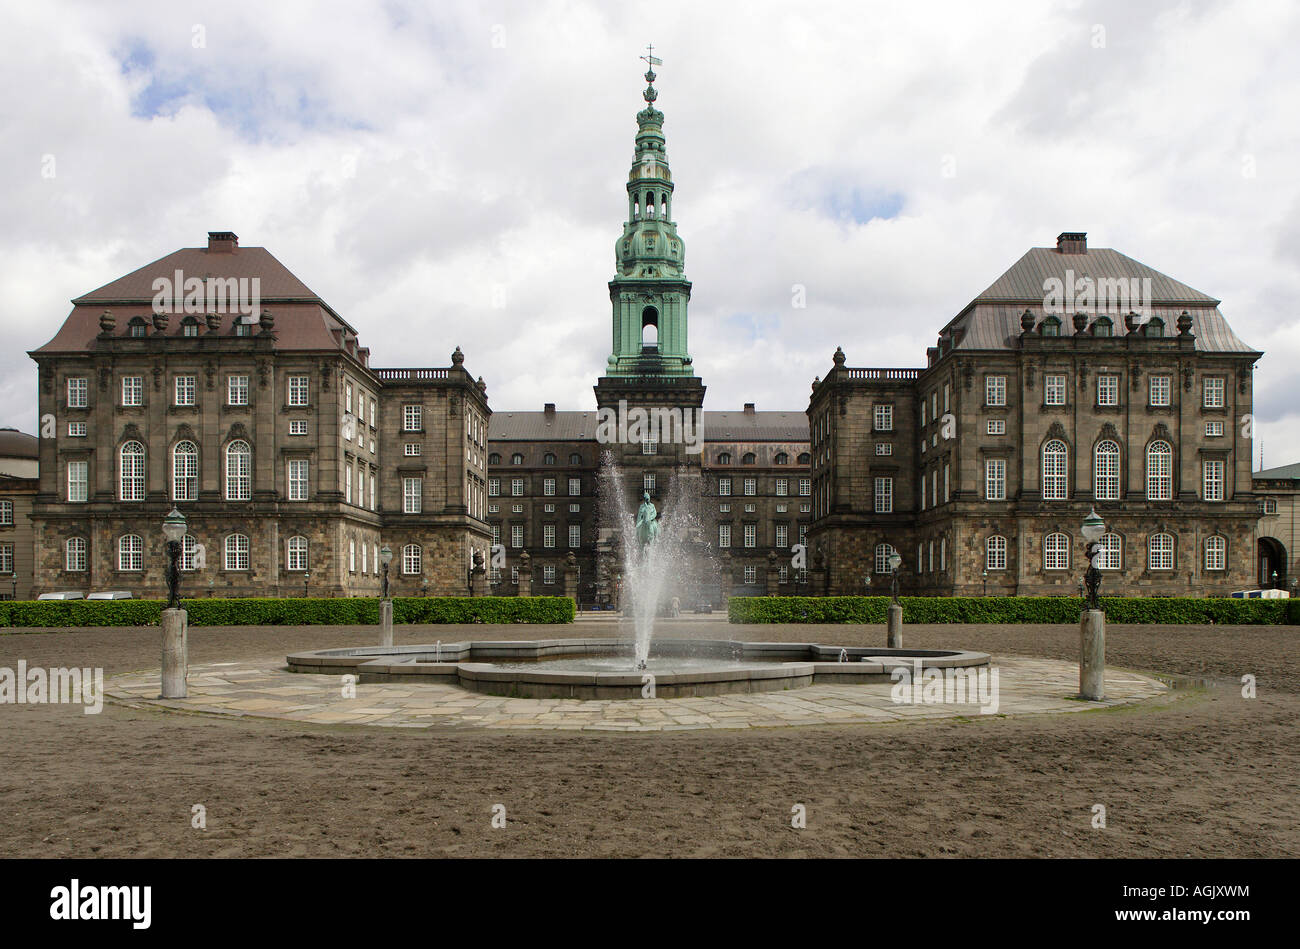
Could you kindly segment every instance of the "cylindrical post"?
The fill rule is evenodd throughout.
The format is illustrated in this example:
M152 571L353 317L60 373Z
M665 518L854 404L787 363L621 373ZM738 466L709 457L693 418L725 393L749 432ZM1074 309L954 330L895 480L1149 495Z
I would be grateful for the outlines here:
M187 698L187 673L188 659L187 636L187 612L182 609L164 609L161 614L162 644L161 698Z
M902 649L902 631L903 611L901 605L893 602L888 608L887 639L887 648L896 649Z
M1104 699L1105 633L1105 613L1100 610L1085 610L1082 614L1080 625L1081 652L1079 672L1080 682L1080 697L1088 700L1099 701Z
M380 646L392 647L394 642L393 631L393 604L391 599L380 599Z

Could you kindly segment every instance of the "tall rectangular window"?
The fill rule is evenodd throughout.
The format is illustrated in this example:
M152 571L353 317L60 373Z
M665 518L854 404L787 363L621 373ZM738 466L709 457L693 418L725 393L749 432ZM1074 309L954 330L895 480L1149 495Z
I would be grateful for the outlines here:
M556 478L545 478L543 488L544 486L543 495L549 497L555 495L556 483Z
M731 524L719 524L719 548L731 548Z
M811 496L811 479L804 478L799 480L799 492L800 496Z
M719 486L718 490L719 496L731 496L731 478L727 477L721 477L718 482Z
M784 548L788 546L788 525L784 524L777 524L775 527L775 546L778 548Z
M14 526L14 508L13 501L8 499L2 499L0 502L0 526Z
M143 402L143 376L123 376L121 380L121 405L126 406L141 406Z
M1203 462L1204 480L1203 499L1209 501L1222 501L1225 497L1224 472L1224 462L1220 460L1207 460Z
M292 501L308 501L308 460L293 459L288 462L288 499Z
M986 391L985 404L991 406L1004 406L1006 402L1006 377L1002 375L990 375L985 377Z
M1171 377L1163 375L1159 376L1151 376L1149 380L1149 405L1154 406L1169 406L1171 402Z
M67 465L67 501L72 502L86 502L88 489L88 461L69 461Z
M874 406L874 413L873 422L875 431L882 432L893 431L893 404L878 404Z
M413 432L420 431L423 425L422 420L422 405L403 405L403 430L407 432Z
M893 498L893 479L889 477L876 477L874 481L874 510L878 513L891 513Z
M745 478L743 482L744 496L756 496L756 479L752 478Z
M422 487L423 479L418 477L408 477L403 479L403 513L422 513Z
M227 405L232 406L243 406L248 404L249 394L249 377L243 374L227 376Z
M788 479L784 478L777 478L775 484L775 494L779 497L784 497L788 495Z
M1067 377L1063 374L1047 374L1045 378L1045 384L1044 401L1046 405L1066 405Z
M568 496L575 497L581 496L581 478L577 477L568 478Z
M1225 404L1225 380L1221 377L1210 377L1204 379L1203 387L1203 406L1209 408L1222 408Z
M577 524L570 524L568 527L568 546L571 548L579 548L581 545L581 525Z
M177 375L174 380L174 405L179 406L193 406L196 402L196 377L192 375Z
M88 404L88 381L86 377L69 377L67 381L67 402L68 408L86 408Z
M1111 374L1102 374L1097 377L1097 405L1102 406L1115 406L1119 404L1118 396L1119 384L1119 376Z
M985 492L986 500L1005 500L1006 494L1006 464L1004 459L986 459L986 477Z
M346 462L345 473L345 502L351 504L353 501L353 470L351 462Z
M555 548L555 524L545 524L543 527L543 547L548 548Z
M643 473L643 491L654 492L656 488L656 475L653 473Z
M498 497L500 494L500 478L488 478L488 497Z
M524 527L520 524L511 524L511 548L522 548L524 545Z
M12 574L15 572L14 565L14 545L10 542L0 543L0 574Z
M309 402L309 377L305 375L290 375L288 379L288 405L293 406L307 406Z
M756 546L757 532L757 526L751 523L743 524L744 547L748 548L752 548Z
M524 478L514 478L511 482L511 495L516 497L523 496L524 492Z

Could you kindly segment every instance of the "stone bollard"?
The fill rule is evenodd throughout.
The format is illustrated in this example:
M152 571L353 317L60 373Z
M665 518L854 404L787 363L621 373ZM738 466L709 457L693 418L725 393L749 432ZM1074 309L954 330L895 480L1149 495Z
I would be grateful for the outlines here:
M891 604L888 609L887 638L887 648L896 649L902 649L902 636L903 614L901 604Z
M394 641L393 634L393 604L391 599L380 599L380 646L389 647L393 646Z
M1100 610L1085 610L1081 616L1080 630L1081 652L1079 672L1080 680L1080 697L1088 700L1099 701L1104 699L1105 635L1105 613Z
M188 649L187 642L187 612L182 609L164 609L161 615L162 645L161 698L187 698Z

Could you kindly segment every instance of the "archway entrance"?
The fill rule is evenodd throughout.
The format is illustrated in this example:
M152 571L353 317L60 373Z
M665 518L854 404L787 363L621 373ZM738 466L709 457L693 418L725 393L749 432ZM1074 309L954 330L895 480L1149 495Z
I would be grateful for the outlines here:
M1270 537L1260 537L1258 543L1258 583L1261 588L1268 589L1276 587L1283 589L1287 588L1289 580L1287 573L1287 557L1285 547L1277 539Z

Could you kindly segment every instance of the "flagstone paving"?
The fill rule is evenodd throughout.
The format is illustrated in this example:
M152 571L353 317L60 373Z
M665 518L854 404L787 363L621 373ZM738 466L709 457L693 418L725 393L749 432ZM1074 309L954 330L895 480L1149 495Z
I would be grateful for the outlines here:
M448 685L414 685L356 684L354 697L345 697L339 676L291 673L266 663L215 663L191 666L188 678L189 699L161 700L158 673L136 673L112 677L104 688L109 700L135 707L150 707L323 724L355 724L423 728L540 729L598 731L643 731L899 722L988 715L1064 713L1134 704L1168 694L1168 686L1154 678L1125 670L1106 670L1104 702L1077 700L1078 666L1070 662L1009 656L993 660L998 673L996 713L982 713L979 702L920 704L894 701L892 684L815 685L796 690L688 698L603 700L537 699L489 696Z

